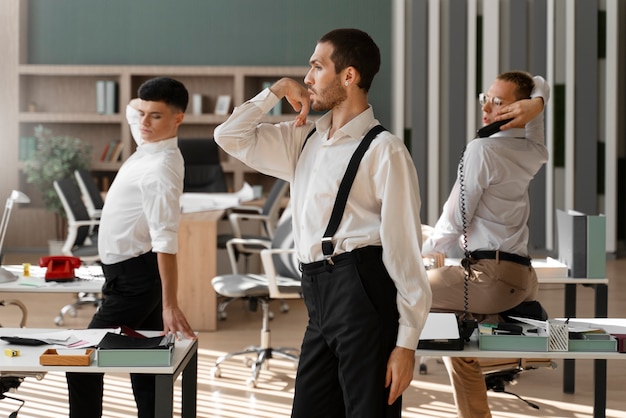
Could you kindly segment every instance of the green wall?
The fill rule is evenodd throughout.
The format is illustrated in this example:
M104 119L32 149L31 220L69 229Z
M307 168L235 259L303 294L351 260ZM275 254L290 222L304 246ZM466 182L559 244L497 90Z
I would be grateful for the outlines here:
M391 2L386 0L175 0L30 0L28 16L28 64L198 65L306 65L319 37L330 30L341 27L356 27L369 33L381 48L382 66L370 92L370 100L381 123L391 128L390 96L391 82Z

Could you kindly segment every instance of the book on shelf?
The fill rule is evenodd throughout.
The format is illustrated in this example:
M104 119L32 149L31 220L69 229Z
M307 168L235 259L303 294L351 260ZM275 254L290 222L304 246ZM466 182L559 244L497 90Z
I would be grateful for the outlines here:
M117 82L109 80L96 80L96 97L97 113L102 114L114 114L118 112L118 86Z
M117 153L118 159L121 152L122 145L120 140L113 140L104 146L106 147L102 150L100 161L105 162L109 162L116 161L113 158L114 153Z
M108 161L111 162L116 162L120 160L122 152L123 147L121 141L117 140L119 141L116 141L115 145Z
M106 161L106 158L108 154L110 146L110 143L107 143L103 149L103 150L100 157L100 161L102 162Z
M104 114L106 110L105 99L106 94L105 92L106 80L96 80L96 94L97 114Z

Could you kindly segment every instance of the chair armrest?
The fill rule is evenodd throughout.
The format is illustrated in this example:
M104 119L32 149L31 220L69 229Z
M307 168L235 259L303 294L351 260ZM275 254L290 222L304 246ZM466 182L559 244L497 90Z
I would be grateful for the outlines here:
M302 297L301 292L289 293L280 291L278 284L278 277L276 273L272 256L279 254L295 254L296 252L294 248L272 248L272 249L261 250L261 259L264 271L268 282L268 286L271 298L276 299L298 299Z
M228 217L233 233L234 237L242 237L242 230L241 226L243 221L259 221L263 226L268 234L268 238L273 238L273 228L271 224L271 218L267 215L260 214L242 213L231 213Z
M262 246L266 248L271 248L271 242L269 241L257 239L232 238L226 242L226 248L228 253L229 259L231 266L231 270L233 274L238 274L237 260L236 251L237 251L236 247L240 246L251 245L255 245Z

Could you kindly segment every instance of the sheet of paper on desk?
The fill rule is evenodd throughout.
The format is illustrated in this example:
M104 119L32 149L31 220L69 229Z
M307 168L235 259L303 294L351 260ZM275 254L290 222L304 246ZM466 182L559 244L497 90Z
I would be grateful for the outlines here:
M254 196L254 192L252 188L248 183L244 183L243 187L237 193L183 193L180 199L180 204L182 213L188 213L224 209L233 207L245 202L252 200Z
M437 313L431 312L428 316L425 324L420 336L420 340L443 340L458 339L460 338L457 319L455 313Z

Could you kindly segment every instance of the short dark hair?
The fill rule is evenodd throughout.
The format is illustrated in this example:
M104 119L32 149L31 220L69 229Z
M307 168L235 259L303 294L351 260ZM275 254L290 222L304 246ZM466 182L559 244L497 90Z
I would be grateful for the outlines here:
M531 93L534 87L534 82L532 77L529 73L522 71L511 71L505 72L497 76L497 79L514 83L516 87L514 94L517 100L527 99L530 98Z
M138 88L138 97L143 100L152 101L164 102L168 105L178 110L185 112L188 104L189 96L187 89L182 83L174 79L166 77L156 77L146 81Z
M360 30L347 28L348 29L337 29L327 33L317 43L330 42L334 48L331 58L334 64L337 73L350 66L354 67L359 72L361 79L358 86L368 92L374 77L380 68L381 61L379 48L370 36L366 33Z

